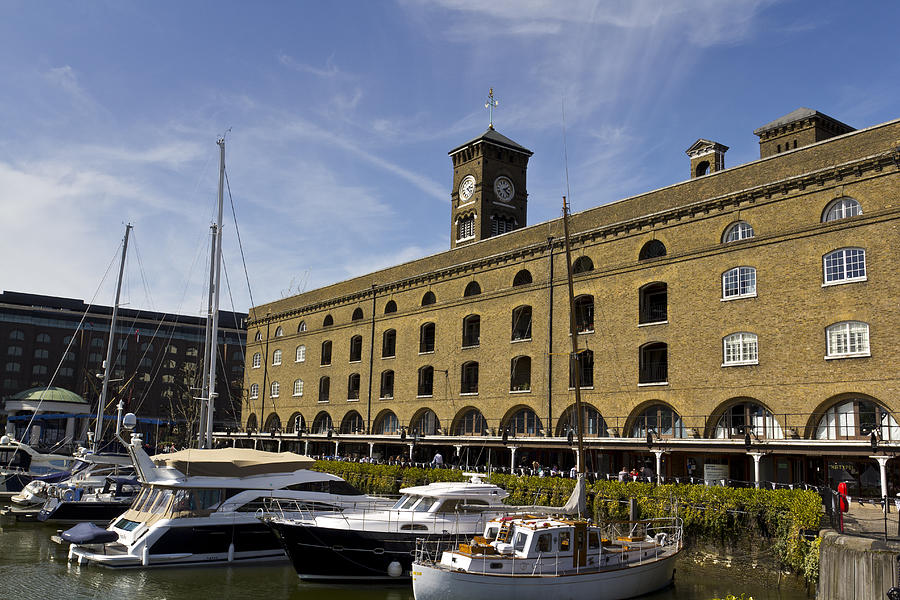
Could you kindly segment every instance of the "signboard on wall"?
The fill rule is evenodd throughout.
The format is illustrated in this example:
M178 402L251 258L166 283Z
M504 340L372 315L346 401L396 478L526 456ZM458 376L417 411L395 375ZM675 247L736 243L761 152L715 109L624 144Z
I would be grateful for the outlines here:
M704 480L707 485L724 485L723 480L729 479L729 465L711 464L704 464Z

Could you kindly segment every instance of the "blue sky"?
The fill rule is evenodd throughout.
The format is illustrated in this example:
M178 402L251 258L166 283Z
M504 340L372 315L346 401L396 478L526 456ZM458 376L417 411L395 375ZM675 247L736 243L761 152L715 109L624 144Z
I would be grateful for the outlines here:
M215 141L228 127L227 166L254 302L259 304L449 248L450 149L483 132L489 123L484 104L490 86L501 101L493 116L497 130L535 152L528 169L529 225L558 217L565 184L562 104L565 112L571 203L576 211L687 179L689 161L683 151L701 136L730 146L726 167L758 158L756 127L805 105L859 128L898 118L900 73L895 51L900 5L894 2L658 1L407 0L342 2L4 1L0 3L0 285L3 289L75 297L111 305L115 270L107 271L128 220L136 226L123 299L130 307L198 314L203 313L209 224L214 220L218 153ZM232 294L223 296L222 308L251 306L231 218L225 226L225 260Z

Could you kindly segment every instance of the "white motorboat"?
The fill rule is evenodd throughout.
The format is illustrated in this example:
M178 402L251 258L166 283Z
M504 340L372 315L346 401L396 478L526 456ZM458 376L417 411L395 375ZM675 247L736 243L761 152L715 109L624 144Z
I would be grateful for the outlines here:
M22 491L11 497L12 504L22 507L39 507L52 497L64 497L66 490L59 487L73 490L71 496L92 493L103 488L108 476L133 475L134 470L129 456L122 454L95 454L81 449L77 452L70 472L56 482L45 479L36 479L27 484Z
M274 502L262 520L276 532L301 579L310 580L389 579L409 576L417 537L431 540L450 539L458 535L469 536L482 531L486 522L495 516L509 512L511 508L501 502L509 493L493 484L481 482L482 474L465 474L471 478L468 482L441 482L401 489L402 496L390 509L350 511L306 517L282 501Z
M682 548L682 526L679 518L657 519L597 526L587 521L547 517L521 516L496 519L487 524L483 535L436 556L428 546L420 545L411 571L415 600L470 600L474 598L491 598L495 600L582 600L619 600L636 597L665 587L673 580L676 557Z
M121 568L194 565L284 559L284 551L273 533L255 516L266 498L287 498L301 504L311 515L320 510L335 510L342 507L359 508L380 500L362 494L338 476L308 470L314 460L292 453L275 453L239 448L188 450L148 457L142 449L140 436L134 433L129 448L142 484L141 490L129 509L112 521L107 529L82 524L62 534L62 540L71 542L69 560Z
M52 477L57 475L62 479L71 468L75 459L71 456L49 453L43 453L22 442L18 441L7 435L3 435L0 439L0 493L20 493L26 485L36 478L41 477Z

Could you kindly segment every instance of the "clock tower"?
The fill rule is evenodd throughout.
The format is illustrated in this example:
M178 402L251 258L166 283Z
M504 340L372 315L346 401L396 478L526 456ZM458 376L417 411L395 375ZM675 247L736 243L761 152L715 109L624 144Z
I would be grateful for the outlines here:
M491 126L484 134L448 152L453 166L453 182L451 192L451 248L455 248L526 226L527 206L526 173L528 160L534 153L502 135Z

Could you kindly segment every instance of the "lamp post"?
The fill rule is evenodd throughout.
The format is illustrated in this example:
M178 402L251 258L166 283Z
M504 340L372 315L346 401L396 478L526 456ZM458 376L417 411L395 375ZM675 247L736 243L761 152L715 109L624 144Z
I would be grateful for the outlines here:
M761 459L764 455L764 452L757 450L753 451L753 441L751 437L755 438L758 444L760 441L757 435L753 432L751 427L746 427L744 430L744 445L747 452L752 458L754 462L754 486L757 490L760 486L760 463Z
M646 442L649 450L655 455L656 461L656 482L658 486L662 483L661 470L661 462L662 456L669 452L660 445L661 438L657 432L650 428L648 428ZM654 443L654 434L657 442L657 447L654 449L653 445Z

